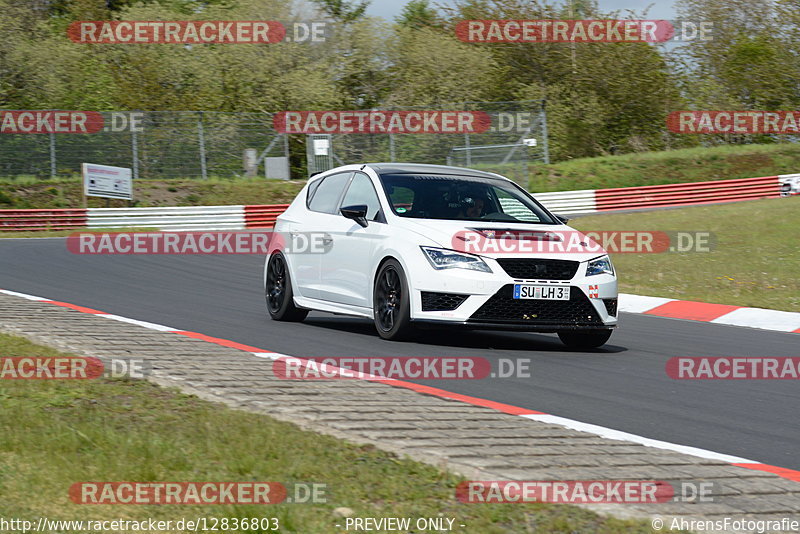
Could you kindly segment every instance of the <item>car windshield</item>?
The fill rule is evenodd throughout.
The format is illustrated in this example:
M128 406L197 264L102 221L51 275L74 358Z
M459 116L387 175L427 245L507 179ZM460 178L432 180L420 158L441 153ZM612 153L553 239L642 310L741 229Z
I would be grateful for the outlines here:
M500 179L444 174L382 174L381 181L394 213L400 217L448 220L467 220L489 222L505 222L539 224L560 224L520 188L511 182Z

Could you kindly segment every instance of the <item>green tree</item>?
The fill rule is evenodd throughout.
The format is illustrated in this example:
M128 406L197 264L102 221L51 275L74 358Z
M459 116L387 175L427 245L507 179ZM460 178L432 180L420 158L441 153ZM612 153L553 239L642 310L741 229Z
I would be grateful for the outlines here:
M555 160L567 158L662 148L671 141L665 135L665 116L680 103L679 87L663 52L658 46L642 43L521 43L475 44L471 45L491 54L502 75L491 82L491 89L483 89L496 100L536 99L543 98L547 100L551 155ZM620 18L616 15L600 12L594 2L575 0L574 5L540 2L532 3L521 0L467 0L458 3L447 12L450 25L465 19L556 19L568 17L572 8L574 18Z
M389 70L392 81L392 88L386 103L403 106L432 106L452 104L460 102L490 99L493 87L501 75L501 69L488 49L462 43L451 36L430 28L423 28L414 30L399 26L391 44L389 55L391 63Z
M442 25L442 22L437 11L431 7L428 0L410 0L403 8L399 16L395 18L395 22L401 26L414 29L425 27L438 27Z
M773 109L792 108L800 104L800 72L798 68L798 3L785 0L775 4L758 0L680 0L677 5L680 16L686 20L710 22L713 26L712 39L692 42L680 48L692 67L688 70L691 83L709 85L709 80L722 94L708 96L717 101L737 102L738 106L747 109ZM693 105L703 108L710 103L694 100Z
M336 21L344 23L351 23L365 16L366 10L370 4L370 0L363 0L357 3L353 3L347 0L311 0L316 4L329 16Z

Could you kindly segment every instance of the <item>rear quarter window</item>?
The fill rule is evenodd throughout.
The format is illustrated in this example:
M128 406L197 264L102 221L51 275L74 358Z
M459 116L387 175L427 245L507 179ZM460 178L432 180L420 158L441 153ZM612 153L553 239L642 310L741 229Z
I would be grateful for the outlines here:
M307 206L310 210L325 213L335 213L342 195L352 173L351 171L344 173L339 173L328 176L316 181L309 186L307 201Z

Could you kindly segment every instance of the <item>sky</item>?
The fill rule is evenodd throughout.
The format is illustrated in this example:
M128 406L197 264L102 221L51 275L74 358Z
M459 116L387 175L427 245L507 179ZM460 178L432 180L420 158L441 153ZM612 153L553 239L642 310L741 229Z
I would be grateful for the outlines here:
M623 10L630 9L640 11L649 5L653 4L648 13L648 19L666 19L668 20L676 18L674 8L674 0L660 0L656 1L642 0L599 0L599 7L605 11ZM388 20L393 20L401 11L407 0L371 0L371 3L367 11L369 15L381 17ZM439 3L432 0L431 5ZM444 0L441 3L448 3Z

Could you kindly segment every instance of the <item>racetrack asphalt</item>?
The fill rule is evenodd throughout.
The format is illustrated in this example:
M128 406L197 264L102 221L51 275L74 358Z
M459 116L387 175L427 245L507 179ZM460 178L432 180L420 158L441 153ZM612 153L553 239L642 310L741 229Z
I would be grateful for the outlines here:
M64 239L0 239L0 288L94 308L106 312L231 340L269 350L300 357L351 356L479 356L492 360L530 358L532 370L531 378L491 378L480 380L444 380L419 382L450 391L509 404L669 442L706 449L792 469L800 469L800 425L796 425L800 391L797 380L751 380L679 381L668 378L664 366L671 356L799 356L799 335L623 313L618 329L604 348L586 353L566 350L555 335L499 332L423 331L417 341L400 343L384 341L377 336L370 321L315 313L299 324L271 322L265 315L262 286L262 256L80 256L67 251Z

